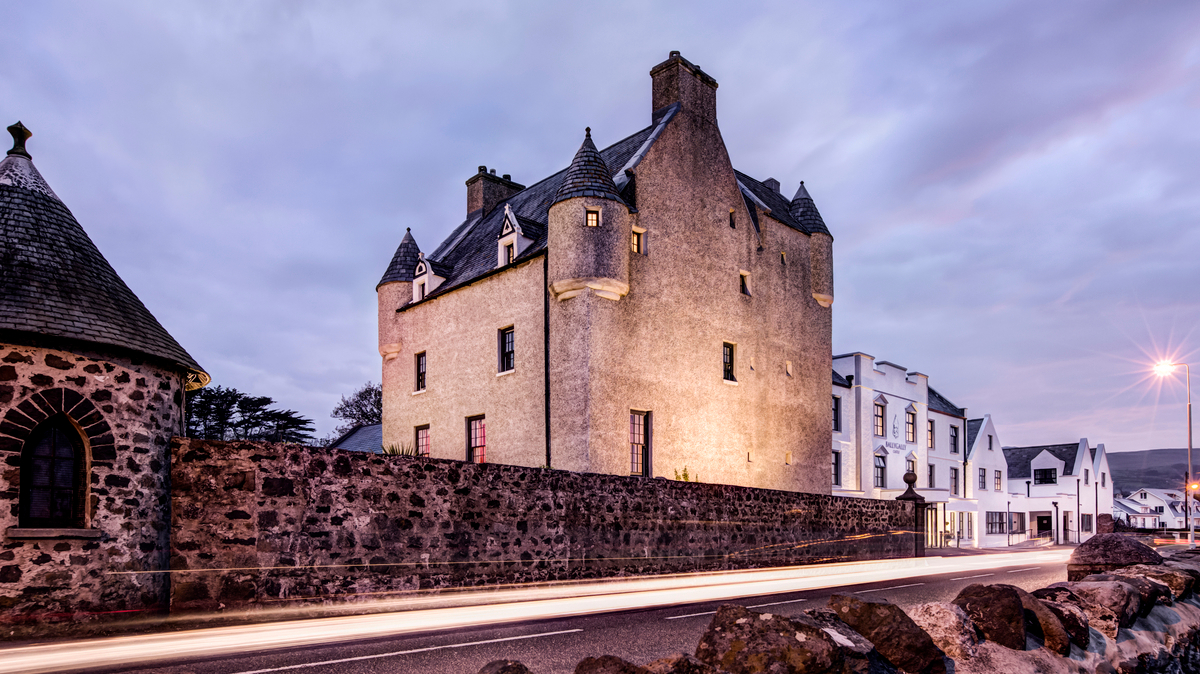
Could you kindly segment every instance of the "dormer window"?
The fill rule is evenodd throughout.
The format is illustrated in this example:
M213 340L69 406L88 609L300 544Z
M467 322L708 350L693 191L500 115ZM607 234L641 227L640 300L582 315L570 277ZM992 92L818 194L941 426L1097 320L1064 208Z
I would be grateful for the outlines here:
M418 283L418 295L417 299L420 300L424 299L426 295L426 284L423 282Z
M418 258L418 262L414 270L413 290L413 303L424 299L445 281L445 277L438 274L434 269L434 264L424 258L422 253Z
M504 250L505 264L510 264L514 261L515 257L515 248L514 244L510 243L505 245Z
M587 210L585 216L585 224L589 227L598 227L600 224L600 211Z
M497 238L497 268L513 264L517 258L533 244L533 239L525 233L517 217L509 205L505 203L504 223L500 233Z

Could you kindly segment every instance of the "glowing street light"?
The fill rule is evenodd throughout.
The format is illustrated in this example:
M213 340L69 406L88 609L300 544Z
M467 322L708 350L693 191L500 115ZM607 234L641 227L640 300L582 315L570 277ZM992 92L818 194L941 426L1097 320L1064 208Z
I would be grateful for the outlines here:
M1180 364L1167 361L1161 361L1154 366L1154 372L1159 376L1164 377L1171 374L1181 365L1185 368L1185 378L1187 393L1187 434L1188 438L1187 453L1188 470L1186 478L1188 482L1185 503L1185 512L1188 519L1189 533L1189 548L1195 548L1195 519L1192 515L1192 497L1196 490L1200 488L1200 484L1192 483L1192 411L1190 377L1190 367L1187 363Z

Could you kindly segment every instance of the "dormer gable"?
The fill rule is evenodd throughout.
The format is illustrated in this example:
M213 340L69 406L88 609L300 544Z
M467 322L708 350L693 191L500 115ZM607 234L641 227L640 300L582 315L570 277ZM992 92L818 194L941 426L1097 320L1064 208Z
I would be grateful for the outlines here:
M534 243L534 239L526 234L518 218L507 203L504 214L504 222L497 240L497 267L502 267L513 262L518 258Z

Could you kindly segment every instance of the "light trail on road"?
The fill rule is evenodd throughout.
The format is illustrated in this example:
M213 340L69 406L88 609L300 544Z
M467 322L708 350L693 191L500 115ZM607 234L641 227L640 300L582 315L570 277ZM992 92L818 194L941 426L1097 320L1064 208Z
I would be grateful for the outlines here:
M931 575L982 570L1017 565L1063 563L1069 557L1070 550L1046 550L1026 552L846 563L732 572L656 577L477 593L478 604L232 626L174 632L51 643L0 649L0 674L27 674L144 665L165 660L199 659L447 630L709 602L908 579ZM466 595L455 595L453 602L470 601ZM358 605L359 610L369 610L371 605Z

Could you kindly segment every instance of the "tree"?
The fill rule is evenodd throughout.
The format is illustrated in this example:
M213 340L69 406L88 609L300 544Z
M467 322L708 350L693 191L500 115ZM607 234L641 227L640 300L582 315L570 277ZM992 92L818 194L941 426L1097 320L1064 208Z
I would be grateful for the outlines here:
M229 440L263 440L301 443L311 441L314 430L313 421L292 410L270 409L276 403L272 398L265 396L249 396L233 388L211 386L194 392L187 397L186 432L188 437L202 439Z
M382 423L382 385L369 382L361 387L348 397L343 396L337 406L332 410L331 417L344 421L335 432L340 435L348 431L356 425L368 425Z

